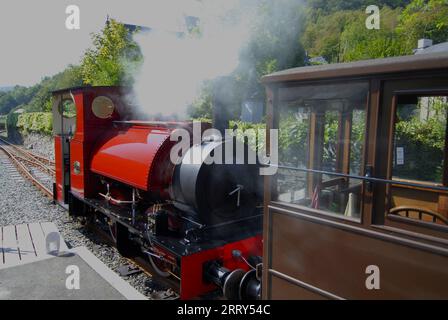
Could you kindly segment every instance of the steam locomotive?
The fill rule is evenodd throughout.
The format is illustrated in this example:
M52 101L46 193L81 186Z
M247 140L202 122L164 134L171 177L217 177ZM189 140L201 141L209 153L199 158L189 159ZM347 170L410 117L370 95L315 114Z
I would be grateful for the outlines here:
M211 124L201 124L198 132L192 123L135 120L135 110L126 103L124 89L117 87L79 87L53 92L53 103L56 179L54 186L54 200L69 209L69 214L74 217L83 217L100 223L105 230L109 231L119 251L126 256L141 254L147 258L158 276L179 279L180 299L191 299L219 289L228 299L256 299L260 297L260 282L256 270L261 261L262 249L262 206L261 183L258 172L259 164L248 164L241 160L235 151L241 142L231 139L217 139L207 133ZM177 143L172 138L180 129L192 135L198 134L206 136L198 141L188 140L186 153L173 153ZM75 106L76 118L66 111L70 105ZM192 161L194 153L202 155L200 162ZM209 161L218 155L221 161Z

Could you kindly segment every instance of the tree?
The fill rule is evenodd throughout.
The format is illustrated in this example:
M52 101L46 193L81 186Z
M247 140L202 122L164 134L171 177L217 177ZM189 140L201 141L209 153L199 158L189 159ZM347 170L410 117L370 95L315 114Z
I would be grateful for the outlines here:
M355 21L360 19L360 18L363 13L360 11L351 11L347 10L332 13L328 15L318 12L317 13L309 12L306 28L301 38L304 46L310 56L323 56L327 61L332 63L340 61L340 55L341 47L340 38L345 29Z
M364 10L368 2L364 1L343 1L335 0L322 3L318 0L308 2L307 22L305 31L302 36L302 41L307 51L310 56L323 56L328 62L338 62L406 55L412 54L419 38L430 38L436 43L448 41L448 0L382 1L374 4L382 6L380 18L381 25L379 30L370 30L365 27L366 14Z
M234 106L240 106L245 99L256 99L264 101L264 88L261 84L260 80L263 75L279 70L304 65L305 54L299 38L304 26L303 20L304 6L302 1L296 0L257 0L254 10L256 10L258 19L252 25L251 37L241 50L239 67L231 74L227 85L230 89L233 101L231 111L240 110ZM200 98L189 109L189 115L196 118L209 117L211 113L212 93L213 81L205 86ZM238 112L233 113L235 118L239 116Z
M79 66L69 65L64 71L57 74L51 77L44 78L38 85L37 89L33 95L32 99L24 105L25 111L30 112L51 111L52 105L52 96L51 91L78 86L83 84L81 76L81 71Z
M431 39L436 43L448 41L448 0L413 0L405 9L400 18L400 23L396 31L403 37L406 50L410 52L416 47L418 39L423 38L427 38Z
M412 0L379 0L375 1L367 0L353 0L349 1L345 0L307 0L306 2L309 8L315 10L319 10L327 14L333 12L345 10L355 10L364 9L368 6L373 4L380 7L387 6L392 8L403 7L409 4Z
M109 20L101 32L92 35L93 47L87 50L82 60L81 67L81 71L84 83L92 85L118 85L122 84L131 85L133 81L133 75L143 59L138 45L133 41L132 36L127 28L122 24L114 20Z
M349 23L341 34L340 39L340 57L341 61L351 61L404 55L412 53L404 46L402 36L395 31L397 26L401 12L401 8L393 9L387 7L383 7L380 12L380 30L374 29L370 30L365 27L365 21L366 17L365 13L357 12L353 15L357 17Z

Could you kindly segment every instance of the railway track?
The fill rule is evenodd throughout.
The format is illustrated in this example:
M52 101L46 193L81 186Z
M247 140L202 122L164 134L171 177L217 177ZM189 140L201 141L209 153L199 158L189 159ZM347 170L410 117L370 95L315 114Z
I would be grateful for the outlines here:
M41 191L49 198L53 199L52 185L54 180L55 173L54 166L54 162L41 156L32 153L25 149L12 144L0 137L0 150L8 157L10 162L17 170L20 173L29 180ZM8 164L7 167L12 168ZM5 161L4 157L2 161Z

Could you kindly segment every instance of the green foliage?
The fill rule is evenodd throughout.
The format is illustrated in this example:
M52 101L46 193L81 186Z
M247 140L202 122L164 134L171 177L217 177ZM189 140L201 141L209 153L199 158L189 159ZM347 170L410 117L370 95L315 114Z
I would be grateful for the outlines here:
M383 7L380 12L380 30L370 30L365 27L366 14L358 14L354 20L345 28L341 35L340 41L341 45L340 56L342 61L352 61L403 55L412 53L412 51L407 50L403 44L403 38L396 31L396 29L401 12L401 8L391 9L387 7ZM413 43L415 48L417 42Z
M0 95L0 114L8 114L11 110L19 105L23 104L27 104L33 97L37 91L39 87L35 86L27 88L22 86L15 86L12 91L4 92Z
M322 166L324 170L333 171L336 166L336 162L337 144L339 143L338 134L339 127L338 123L338 119L339 115L337 111L329 111L325 113L324 137L323 146L323 153Z
M444 0L385 1L373 3L381 8L380 17L380 30L370 30L365 27L366 16L365 9L370 3L366 1L317 1L307 1L309 5L306 28L301 39L310 56L322 56L329 62L342 62L395 56L412 54L419 38L430 38L436 43L448 41L448 2Z
M27 88L25 87L17 86L12 90L0 96L0 114L8 114L12 109L22 108L27 112L51 111L51 91L69 87L78 86L82 84L80 69L78 66L69 66L67 69L51 77L45 77L42 81L35 85Z
M51 111L52 105L52 96L51 92L55 90L72 87L78 86L82 85L81 70L79 66L71 66L66 69L62 72L57 74L52 77L48 77L46 78L38 84L38 89L29 103L24 106L25 111L30 112Z
M358 19L365 16L362 12L344 11L339 11L329 15L325 15L318 13L313 15L312 11L309 13L308 22L305 30L301 38L304 46L310 56L322 56L329 62L336 62L340 61L340 57L341 45L340 41L341 35L345 29Z
M6 122L7 130L8 132L16 129L19 115L19 113L11 112L7 115Z
M33 132L37 132L47 134L52 134L52 113L46 112L33 112L31 113L23 113L18 115L17 124L16 126L24 132L26 133Z
M423 145L429 148L433 149L437 149L442 152L445 146L445 142L446 122L441 121L436 118L431 118L426 121L421 121L415 117L407 121L401 121L397 122L396 127L396 135L398 139L405 139L411 142L416 145Z
M345 0L307 0L306 2L309 8L327 13L344 10L355 10L364 9L370 5L376 5L380 7L384 6L388 6L393 8L400 7L404 7L412 1L410 0L379 0L375 1L367 0L353 0L349 1Z
M140 65L142 61L142 57L139 46L133 40L127 28L122 24L114 20L110 20L101 32L92 35L93 47L87 50L81 64L81 69L82 77L85 83L96 86L125 85L131 85L133 81L133 75L135 71Z
M212 82L206 82L203 86L198 98L196 99L188 109L187 112L191 119L196 119L200 118L211 119L212 117Z
M363 148L365 141L366 124L365 123L365 110L354 110L352 121L352 128L350 146L351 150L350 155L350 174L361 174L361 167L363 155Z
M239 141L243 142L247 142L249 146L253 150L265 150L266 124L262 123L257 124L245 122L237 120L233 120L229 122L229 129L236 129L236 137Z
M395 129L396 145L403 147L407 155L407 159L404 164L394 169L394 173L403 178L408 178L427 181L441 182L443 167L443 162L439 159L443 159L443 153L445 145L445 141L446 123L434 118L429 119L423 122L415 117L407 121L403 121L397 122Z
M413 0L412 3L407 6L400 17L400 23L396 31L402 36L404 45L408 52L415 48L418 39L423 38L427 38L431 39L436 43L448 41L448 0Z
M299 66L303 65L304 57L304 51L300 39L300 35L303 29L304 13L305 12L303 2L295 0L279 0L274 2L267 0L260 0L257 10L259 18L253 26L253 35L241 52L240 58L241 62L235 75L236 79L244 83L248 89L262 95L263 89L259 86L259 81L262 76L275 71L287 68Z
M308 137L309 123L306 119L298 119L293 113L280 118L279 131L279 161L283 164L295 166L307 166L307 161Z
M6 122L7 116L5 115L1 115L0 118L0 129L4 130L2 129L6 128Z
M229 76L230 80L227 85L232 93L232 106L240 106L245 99L258 99L264 101L265 95L264 87L260 83L261 77L274 71L303 65L305 54L300 39L300 35L304 27L304 16L305 12L303 2L299 0L259 0L255 9L258 19L252 26L252 37L240 51L240 63L235 72ZM201 117L211 117L211 94L214 83L210 82L204 86L203 92L198 100L189 109L189 115L194 118ZM233 111L235 119L240 115Z

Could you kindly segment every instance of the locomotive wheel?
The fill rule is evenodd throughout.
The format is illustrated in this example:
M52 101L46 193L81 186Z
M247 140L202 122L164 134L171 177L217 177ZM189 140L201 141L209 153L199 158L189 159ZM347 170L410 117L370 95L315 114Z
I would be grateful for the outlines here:
M260 281L257 280L256 275L256 270L254 269L249 271L242 277L238 287L239 287L239 299L242 300L254 300L259 299L260 291L261 289L260 284L261 286Z
M225 297L229 300L237 300L239 297L239 285L241 281L245 274L244 270L240 269L236 269L230 273L226 278L223 285L223 293Z

